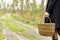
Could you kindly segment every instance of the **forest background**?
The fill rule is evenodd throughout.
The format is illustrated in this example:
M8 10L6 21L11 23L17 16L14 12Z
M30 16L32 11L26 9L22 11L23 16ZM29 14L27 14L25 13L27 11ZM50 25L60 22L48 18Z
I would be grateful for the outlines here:
M40 23L44 23L44 13L45 13L46 5L47 4L47 0L0 0L0 40L4 40L5 39L7 40L8 39L9 40L10 37L10 40L13 40L16 39L16 40L22 40L23 39L23 40L26 40L29 39L29 40L40 40L40 39L42 40L44 38L42 37L42 39L41 39L41 36L37 33L38 31L37 31L38 24L40 24ZM18 36L15 38L16 35ZM24 37L22 38L22 36ZM15 33L17 33L15 34ZM14 36L13 35L14 35ZM14 39L13 38L14 38ZM25 39L24 39L25 38Z

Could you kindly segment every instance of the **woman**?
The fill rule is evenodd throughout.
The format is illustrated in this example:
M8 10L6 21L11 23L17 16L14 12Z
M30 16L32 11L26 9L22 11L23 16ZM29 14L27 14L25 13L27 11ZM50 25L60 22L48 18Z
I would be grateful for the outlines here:
M59 34L60 34L59 30L60 32L60 0L48 0L47 6L46 7L46 11L44 15L45 17L46 18L50 17L52 21L52 23L55 23L56 25L55 24L56 28L55 30L56 30L54 35L52 36L52 40L58 40L57 32ZM46 20L47 19L45 19L45 20Z

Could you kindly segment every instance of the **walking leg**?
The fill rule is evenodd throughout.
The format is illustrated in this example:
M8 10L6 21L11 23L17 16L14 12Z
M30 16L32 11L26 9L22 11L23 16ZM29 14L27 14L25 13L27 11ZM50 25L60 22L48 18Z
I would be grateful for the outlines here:
M58 37L57 32L56 30L53 36L52 35L52 40L58 40Z

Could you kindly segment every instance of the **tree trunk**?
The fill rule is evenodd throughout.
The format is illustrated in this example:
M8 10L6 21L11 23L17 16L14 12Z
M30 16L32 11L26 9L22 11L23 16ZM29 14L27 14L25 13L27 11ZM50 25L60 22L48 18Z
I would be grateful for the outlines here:
M14 12L14 0L13 1L13 14Z
M27 19L30 20L30 7L29 0L26 0L26 7L25 11L26 9L26 14L25 14ZM27 18L27 16L28 16L28 17Z
M25 0L20 0L20 4L21 10L20 11L22 15L23 13L23 1Z
M44 23L44 0L41 0L40 11L40 17L39 20L40 18L39 22Z
M36 0L33 0L32 10L33 12L33 19L37 20L36 19L36 15L37 7Z

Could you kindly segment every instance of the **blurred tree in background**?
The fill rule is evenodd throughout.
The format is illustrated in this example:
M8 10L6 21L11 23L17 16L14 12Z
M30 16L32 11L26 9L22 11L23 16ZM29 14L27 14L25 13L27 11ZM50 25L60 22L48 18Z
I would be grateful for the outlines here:
M16 13L18 15L20 14L20 16L23 16L25 19L30 21L31 20L31 21L37 21L37 22L40 22L42 17L43 18L43 15L45 10L45 6L44 6L44 0L41 0L41 4L39 4L37 5L37 3L36 0L32 0L32 2L30 0L12 0L13 3L10 4L10 3L6 4L6 2L4 2L4 0L1 0L1 3L0 3L0 9L2 11L2 10L6 11L6 10L9 11L11 13L12 12L12 14L15 14ZM6 6L7 5L7 7ZM6 4L6 5L5 4ZM7 8L8 7L8 8Z
M40 11L40 22L43 23L43 19L44 15L43 17L44 11L44 0L41 0Z
M37 7L36 0L33 0L32 7L32 15L35 20L37 12Z
M25 0L20 0L20 9L21 7L20 13L23 14L23 1Z
M8 33L8 31L11 32L9 30L11 30L15 32L13 34L16 32L17 32L18 34L20 34L19 36L17 36L19 39L21 34L20 33L22 33L24 38L26 36L26 38L30 39L30 40L37 40L36 38L38 37L39 38L38 36L37 37L35 37L36 35L35 35L36 30L35 27L37 27L39 23L43 23L43 20L44 20L44 16L43 16L45 11L45 7L46 5L44 5L45 4L45 0L41 0L41 1L40 0L0 0L0 40L3 40L5 37L2 36L5 36L5 35L3 35L4 34L4 30L6 30L6 32L5 33L7 32L7 34L6 35L8 34L8 35L10 35L10 33ZM29 33L31 32L31 34L34 34L34 36L33 35L32 36ZM28 31L24 30L27 29ZM41 2L38 4L38 2ZM2 31L3 31L3 34L2 34ZM25 33L25 31L27 32ZM28 32L29 30L30 32ZM7 38L8 36L6 36ZM37 2L37 1L39 1ZM7 26L5 27L5 26ZM3 29L5 29L3 30ZM20 31L18 32L18 31ZM28 33L26 34L26 33ZM16 25L15 24L16 24ZM6 30L7 29L7 30ZM30 30L31 30L31 31ZM35 31L34 31L35 30ZM24 32L23 31L24 31ZM12 33L11 33L12 34ZM13 35L12 36L13 36ZM13 38L13 37L12 38Z
M25 14L27 19L29 20L30 16L30 5L29 0L26 0L26 10L25 8L26 12ZM27 16L28 16L28 17L27 18Z

